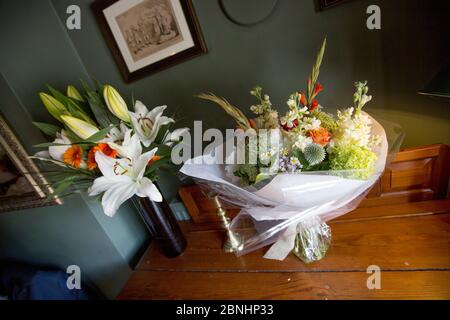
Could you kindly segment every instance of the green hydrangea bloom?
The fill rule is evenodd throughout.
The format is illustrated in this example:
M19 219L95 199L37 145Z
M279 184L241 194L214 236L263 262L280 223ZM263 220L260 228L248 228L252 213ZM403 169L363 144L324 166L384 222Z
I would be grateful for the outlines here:
M329 158L331 170L345 170L360 169L361 171L356 172L351 178L368 179L372 173L373 174L377 157L375 153L369 149L364 147L357 146L357 145L350 144L348 145L338 145L333 147L332 151L329 155Z

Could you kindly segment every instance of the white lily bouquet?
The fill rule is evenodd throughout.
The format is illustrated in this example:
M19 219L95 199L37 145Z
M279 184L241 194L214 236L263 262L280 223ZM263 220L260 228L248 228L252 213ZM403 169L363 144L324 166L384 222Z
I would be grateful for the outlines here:
M338 111L337 117L324 111L316 97L324 88L318 81L319 72L326 45L325 39L307 82L306 92L295 92L287 100L288 112L280 118L277 110L273 108L270 97L262 92L262 88L256 87L250 93L257 98L258 103L250 107L256 118L250 119L224 99L211 94L200 94L200 98L217 103L235 120L238 127L235 135L209 153L194 158L186 162L180 171L186 175L193 177L200 184L215 192L224 201L242 208L231 224L231 229L243 243L235 251L238 256L267 245L274 243L265 255L266 258L282 260L292 251L303 261L308 262L319 260L325 255L331 240L331 230L325 222L355 209L384 170L388 155L398 148L400 134L396 126L389 132L390 145L384 127L361 109L371 100L366 82L355 82L356 91L353 96L354 106ZM226 145L234 145L233 149L224 151Z
M66 95L49 86L50 93L40 93L40 98L50 114L58 121L60 125L37 122L33 122L43 133L53 138L54 142L41 144L35 147L45 147L45 151L38 152L33 158L43 161L56 168L46 171L54 189L53 197L60 197L80 191L88 191L89 195L100 197L104 212L107 216L113 216L122 203L134 196L147 197L154 202L161 202L163 197L154 183L157 178L157 169L167 168L173 165L171 161L171 151L187 128L183 128L170 131L175 119L162 115L167 106L159 106L149 111L141 101L134 101L134 111L129 111L126 102L113 87L96 83L96 90L83 82L84 96L73 86L68 86Z

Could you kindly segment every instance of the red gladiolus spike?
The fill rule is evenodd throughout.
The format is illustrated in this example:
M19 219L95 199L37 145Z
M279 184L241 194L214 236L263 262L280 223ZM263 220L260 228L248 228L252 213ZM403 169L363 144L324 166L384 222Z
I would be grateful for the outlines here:
M316 95L324 89L323 85L318 82L317 82L314 89L314 95Z

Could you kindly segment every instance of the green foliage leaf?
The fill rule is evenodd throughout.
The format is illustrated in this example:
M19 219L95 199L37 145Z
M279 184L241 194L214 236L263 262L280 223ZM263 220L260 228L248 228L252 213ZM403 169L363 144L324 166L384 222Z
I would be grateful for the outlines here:
M70 98L65 95L61 92L54 88L49 85L47 85L48 88L53 97L62 103L67 109L69 113L73 116L77 118L85 121L91 124L96 126L97 125L86 112L83 107L80 106L80 102Z
M161 126L155 139L155 143L160 144L162 144L165 137L172 126L173 123L171 123Z
M162 144L159 145L154 145L150 148L158 147L157 153L156 154L161 157L164 158L171 158L172 148L166 145Z
M34 125L41 131L46 135L51 137L55 137L57 133L61 131L61 128L51 124L40 122L33 122Z
M86 141L93 142L98 142L98 141L103 139L110 131L114 126L109 126L97 132L89 137Z
M169 158L163 158L159 160L148 166L146 170L145 175L146 176L150 175L162 167L171 163L171 159Z
M94 116L101 127L105 128L112 124L117 125L119 124L119 120L111 114L105 105L102 98L98 93L94 91L87 92L87 99L90 107Z

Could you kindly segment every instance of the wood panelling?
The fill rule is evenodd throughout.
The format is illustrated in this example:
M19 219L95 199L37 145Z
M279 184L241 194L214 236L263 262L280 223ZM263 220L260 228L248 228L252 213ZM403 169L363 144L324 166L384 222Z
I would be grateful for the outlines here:
M387 167L383 175L371 191L370 195L361 203L360 207L369 206L375 206L391 204L397 204L411 202L446 198L449 179L450 169L449 146L442 144L406 149L398 153L394 159Z

